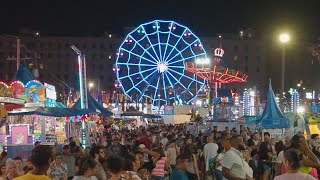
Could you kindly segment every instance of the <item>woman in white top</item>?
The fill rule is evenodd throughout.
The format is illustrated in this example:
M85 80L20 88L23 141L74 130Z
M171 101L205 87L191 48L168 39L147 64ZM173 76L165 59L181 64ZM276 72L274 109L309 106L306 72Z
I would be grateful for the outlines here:
M315 180L315 178L308 174L302 173L299 172L298 168L300 167L300 163L301 159L299 156L299 152L297 150L293 149L289 149L284 153L284 157L285 161L284 165L286 169L286 173L279 176L276 176L274 180Z
M175 142L174 140L170 140L167 147L166 153L167 159L168 157L169 164L171 167L173 169L176 163L176 159L178 154Z
M96 180L98 179L94 176L96 172L96 170L97 162L94 160L89 158L87 159L82 161L80 165L78 174L75 176L74 176L73 180Z

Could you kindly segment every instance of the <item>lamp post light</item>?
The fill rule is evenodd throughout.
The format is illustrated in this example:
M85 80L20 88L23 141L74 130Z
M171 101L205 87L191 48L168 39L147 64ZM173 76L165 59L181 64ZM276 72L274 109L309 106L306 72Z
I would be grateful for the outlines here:
M78 59L79 75L80 93L80 101L81 109L89 108L88 107L87 85L86 70L86 66L85 55L74 45L71 46L71 47L74 52L78 55ZM81 138L81 140L83 148L86 148L87 144L88 146L87 142L90 143L90 141L86 141L89 139L85 121L82 121L81 126L82 133Z
M210 75L209 82L209 95L211 92L211 59L206 57L207 58L200 58L195 60L196 68L197 70L198 65L202 66L203 69L204 67L205 66L209 66L209 73L210 71L209 77ZM196 93L198 90L197 85L196 87ZM195 103L197 106L197 100L196 98ZM197 72L196 74L196 79L197 77ZM211 102L208 103L211 104Z
M94 83L93 82L89 82L88 86L89 88L89 93L94 86Z
M288 33L282 33L281 35L280 33L279 39L282 44L282 58L281 65L282 63L281 70L281 95L284 91L285 77L285 44L286 44L290 41L290 37Z

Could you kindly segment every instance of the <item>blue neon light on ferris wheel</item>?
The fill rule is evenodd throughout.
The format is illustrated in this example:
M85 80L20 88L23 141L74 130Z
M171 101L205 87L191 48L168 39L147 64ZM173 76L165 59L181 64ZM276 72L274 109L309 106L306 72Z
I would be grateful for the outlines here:
M126 37L120 46L117 52L116 68L117 70L117 78L121 85L123 92L128 96L140 101L151 101L155 106L159 103L163 104L167 104L172 101L181 101L185 103L189 103L194 99L205 84L205 80L196 77L196 75L185 70L185 62L192 61L198 58L206 58L206 52L203 47L199 38L187 27L173 21L156 20L142 24L130 32Z

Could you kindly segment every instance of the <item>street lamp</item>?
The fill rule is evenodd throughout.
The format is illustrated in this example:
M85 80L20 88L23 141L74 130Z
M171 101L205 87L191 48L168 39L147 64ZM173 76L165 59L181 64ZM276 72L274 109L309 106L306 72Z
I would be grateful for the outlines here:
M79 76L80 94L80 103L81 109L85 109L88 108L88 104L87 87L86 69L86 65L85 56L75 45L72 45L71 48L78 56L78 60ZM82 135L81 136L81 140L83 148L84 148L87 146L87 142L89 143L91 142L86 140L89 139L85 121L82 121L81 124Z
M89 91L90 93L91 89L94 85L94 83L93 82L89 82L88 87L89 85Z
M282 33L281 35L280 33L279 39L282 44L282 62L281 77L281 93L285 92L284 91L285 74L285 44L289 43L290 37L288 33Z

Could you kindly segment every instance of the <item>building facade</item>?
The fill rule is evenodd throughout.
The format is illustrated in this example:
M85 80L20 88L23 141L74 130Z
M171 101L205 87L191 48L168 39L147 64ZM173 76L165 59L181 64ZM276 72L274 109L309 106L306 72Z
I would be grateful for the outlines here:
M39 80L55 85L60 92L66 92L71 88L78 89L78 77L77 54L69 47L74 44L86 55L87 77L87 81L94 85L91 89L109 90L113 92L116 76L113 70L113 66L116 60L116 54L118 47L124 38L110 34L100 37L42 37L38 36L32 37L21 37L21 56L22 62L29 64L30 68L39 70ZM244 73L249 76L247 83L226 84L225 88L231 88L237 91L247 88L251 88L256 87L258 91L264 92L266 89L266 46L263 41L255 36L254 31L248 30L233 34L219 34L214 37L199 37L210 58L214 59L214 49L220 47L225 51L223 59L222 57L221 65ZM4 36L0 36L0 65L1 69L0 74L0 79L10 81L16 70L16 39L11 37Z

